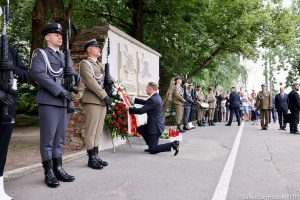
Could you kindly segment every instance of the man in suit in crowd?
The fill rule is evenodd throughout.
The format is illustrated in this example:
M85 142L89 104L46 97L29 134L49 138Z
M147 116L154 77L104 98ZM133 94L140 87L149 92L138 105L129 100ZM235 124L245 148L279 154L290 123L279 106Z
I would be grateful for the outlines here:
M31 74L33 78L39 85L35 103L38 103L40 124L40 150L45 177L45 182L48 187L54 188L59 186L58 180L65 182L71 182L75 180L75 177L68 174L66 172L62 167L62 153L63 145L70 116L67 112L67 100L73 105L74 96L63 87L62 78L66 76L74 75L75 85L79 85L81 82L80 76L75 71L70 57L70 67L64 67L65 63L65 55L58 50L62 44L62 28L60 24L56 23L52 23L43 27L42 32L41 32L44 36L48 47L44 49L38 49L34 50L31 63ZM52 168L52 160L53 162L53 171Z
M87 152L89 157L88 162L88 167L99 170L108 165L108 163L100 158L98 154L99 152L98 148L100 140L100 136L103 131L104 120L106 113L106 104L111 105L111 100L105 91L104 84L105 66L96 59L101 56L101 51L99 43L94 39L85 42L84 49L88 58L83 60L79 63L80 73L83 82L85 87L83 95L81 101L83 107L85 111L85 132L84 141Z
M276 94L275 99L275 109L277 110L279 123L280 127L279 130L286 130L286 123L284 121L285 118L287 113L288 113L288 96L285 92L284 94L284 87L280 87L280 93Z
M174 104L176 112L176 118L177 128L178 128L180 132L185 132L185 130L183 128L182 122L184 110L184 104L186 101L183 96L184 96L184 91L182 87L181 88L182 80L179 76L175 78L175 87L173 92L174 96Z
M11 200L12 198L7 195L4 190L3 184L4 180L3 176L8 150L9 145L14 126L14 122L10 120L5 122L1 116L0 119L0 149L1 147L0 154L0 200ZM6 70L12 71L16 75L19 82L24 83L29 82L29 74L20 57L15 49L11 47L8 47L8 60L1 60L0 69L6 68ZM1 111L3 111L3 107L7 107L8 115L15 119L16 113L16 108L15 104L18 99L18 95L16 91L16 85L14 85L10 88L9 93L5 93L7 92L3 90L3 81L0 85L0 103ZM13 82L13 77L10 77L11 82Z
M290 131L291 134L299 134L299 133L297 126L298 122L299 124L299 119L300 101L299 95L298 93L299 89L299 85L298 83L294 83L293 85L293 89L288 95L288 109L290 110L291 114Z
M263 128L260 130L267 130L269 121L269 110L271 109L272 105L272 96L271 92L267 91L266 88L266 84L262 84L261 87L262 87L262 91L260 91L257 95L257 102L256 100L257 107L260 111L261 127Z
M229 122L224 126L231 126L231 124L233 119L233 115L234 113L236 114L236 118L238 122L238 126L240 126L240 118L239 114L240 108L240 95L235 91L235 87L231 87L231 92L229 98L230 113L230 115Z
M147 95L149 95L149 99L145 100L137 98L133 98L129 96L127 98L134 101L134 103L144 105L140 108L137 108L126 106L126 110L129 110L129 114L142 114L147 113L147 124L138 127L138 133L140 133L148 146L148 149L144 150L151 154L155 154L161 152L171 151L172 147L175 151L174 157L178 154L179 150L179 141L169 142L171 143L162 144L158 145L159 139L161 135L165 128L163 112L163 105L162 100L160 96L157 92L158 88L157 84L153 82L149 82L146 88Z

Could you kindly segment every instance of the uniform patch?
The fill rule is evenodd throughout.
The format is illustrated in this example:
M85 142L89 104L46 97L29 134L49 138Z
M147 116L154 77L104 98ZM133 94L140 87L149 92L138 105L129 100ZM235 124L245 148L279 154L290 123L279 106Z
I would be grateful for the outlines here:
M35 53L34 52L33 57L36 57L37 55L37 53Z

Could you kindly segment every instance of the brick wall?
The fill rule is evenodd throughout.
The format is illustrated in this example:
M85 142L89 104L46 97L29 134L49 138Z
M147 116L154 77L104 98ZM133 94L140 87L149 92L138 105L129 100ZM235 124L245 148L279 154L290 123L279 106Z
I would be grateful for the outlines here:
M103 49L104 43L107 37L108 29L108 25L105 23L101 23L91 26L85 26L78 29L78 33L74 40L74 41L71 45L71 57L73 61L76 70L79 71L77 65L82 59L86 58L84 50L83 50L85 42L95 38L101 46L101 49ZM65 149L70 149L75 150L82 149L84 146L83 138L85 131L84 129L85 117L84 111L80 104L80 96L82 96L84 85L82 84L76 88L79 90L79 94L75 96L74 106L77 111L75 114L71 114L70 121L68 125L65 143Z

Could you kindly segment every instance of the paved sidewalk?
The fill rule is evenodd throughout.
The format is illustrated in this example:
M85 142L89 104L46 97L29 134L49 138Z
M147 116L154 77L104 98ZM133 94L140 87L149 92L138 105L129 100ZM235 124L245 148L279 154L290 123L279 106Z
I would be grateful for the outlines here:
M225 123L217 123L215 127L199 127L183 134L183 141L180 145L180 153L173 157L174 151L153 155L143 152L147 145L133 144L131 149L128 144L116 147L116 153L111 149L100 152L99 156L110 164L102 170L94 170L87 167L87 156L83 154L74 160L64 163L64 167L68 173L75 176L76 180L71 183L60 182L60 187L53 189L46 186L43 181L44 177L42 170L33 173L22 177L5 182L6 192L17 200L113 200L208 200L212 198L232 148L239 129L237 125L233 123L231 127L225 127ZM241 195L299 195L300 200L299 179L300 174L298 168L300 161L298 153L300 149L300 136L290 134L286 131L278 131L278 124L271 124L269 131L261 131L260 127L246 123L238 152L228 193L227 200L240 199Z

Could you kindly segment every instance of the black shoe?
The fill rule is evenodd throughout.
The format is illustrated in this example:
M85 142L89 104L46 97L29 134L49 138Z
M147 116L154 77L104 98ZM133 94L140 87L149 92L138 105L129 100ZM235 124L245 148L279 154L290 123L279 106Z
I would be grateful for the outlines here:
M96 159L95 154L93 149L89 150L87 150L87 151L89 158L88 163L88 167L90 167L90 168L99 170L103 169L103 165Z
M282 128L282 130L286 131L286 128Z
M179 141L175 140L172 145L172 147L175 151L174 156L176 156L178 154L179 150Z
M295 131L294 134L300 134L300 132L299 131Z
M215 126L215 125L212 119L211 121L211 126Z
M183 133L187 131L183 130L182 126L180 125L182 124L178 124L177 127L179 131L179 132Z
M184 130L191 130L191 129L186 122L183 127Z
M240 126L240 123L238 123L238 126Z
M198 126L200 126L201 128L202 125L203 124L199 121L197 121Z
M150 150L149 149L145 149L144 152L150 152Z
M70 175L63 169L62 164L62 158L60 157L58 158L53 158L53 170L54 174L58 180L65 182L71 182L75 180L75 177L71 175Z
M51 160L47 160L42 162L44 170L45 178L44 182L46 183L48 187L55 188L56 188L60 185L58 181L53 172L51 165Z
M94 147L94 151L96 159L104 166L107 166L109 164L105 161L101 160L99 156L98 155L99 152L98 147Z
M230 126L232 125L228 123L226 124L224 125L226 126Z

